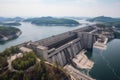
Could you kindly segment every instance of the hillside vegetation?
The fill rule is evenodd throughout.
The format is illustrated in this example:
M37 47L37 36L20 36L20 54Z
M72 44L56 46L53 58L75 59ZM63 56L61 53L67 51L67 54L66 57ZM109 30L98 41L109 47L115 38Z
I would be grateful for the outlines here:
M11 23L0 23L1 25L8 26L20 26L21 24L17 22L13 22Z
M0 42L4 42L11 39L18 37L21 33L20 29L14 27L10 27L0 26ZM16 33L20 32L19 33L19 34Z
M52 24L52 26L56 25L54 26L73 26L80 25L79 22L76 21L71 19L58 18L48 17L43 17L39 18L30 18L23 21L27 22L31 22L33 24L39 25L43 25L48 26L46 25L51 26Z
M16 47L13 47L6 49L4 52L0 53L0 58L1 58L0 62L3 64L0 64L0 80L71 80L69 75L67 74L63 68L57 65L49 63L43 60L38 60L39 58L34 54L36 53L32 52L23 53L23 57L16 58L12 63L12 65L13 69L10 69L6 66L8 66L7 60L7 56L8 58L11 54L12 55L16 54L20 52L18 48Z
M88 21L92 21L93 23L93 21L100 22L100 24L104 24L105 27L110 27L114 26L118 28L120 28L120 18L115 18L102 16L98 16L100 17L91 18L93 19L88 19Z

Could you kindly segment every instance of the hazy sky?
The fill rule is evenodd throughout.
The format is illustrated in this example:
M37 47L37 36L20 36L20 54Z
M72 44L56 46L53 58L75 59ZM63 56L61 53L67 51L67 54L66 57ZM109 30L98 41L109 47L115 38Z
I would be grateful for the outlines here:
M120 0L0 0L0 16L14 17L15 16L31 17L40 16L85 16L89 17L105 15L106 16L116 17L120 17Z

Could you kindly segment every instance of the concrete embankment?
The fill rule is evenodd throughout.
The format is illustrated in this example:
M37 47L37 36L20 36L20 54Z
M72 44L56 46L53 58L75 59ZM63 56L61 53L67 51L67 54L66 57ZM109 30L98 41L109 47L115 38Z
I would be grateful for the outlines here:
M103 49L103 50L107 48L107 45L106 45L108 41L108 38L105 37L103 42L97 41L95 42L93 46L94 48Z
M82 73L76 69L72 66L71 65L67 65L64 67L70 75L72 80L96 80Z
M94 64L94 62L88 59L86 55L84 54L88 51L85 50L83 50L78 53L80 54L77 54L75 58L72 59L72 60L74 63L78 68L87 69L92 69L92 68Z

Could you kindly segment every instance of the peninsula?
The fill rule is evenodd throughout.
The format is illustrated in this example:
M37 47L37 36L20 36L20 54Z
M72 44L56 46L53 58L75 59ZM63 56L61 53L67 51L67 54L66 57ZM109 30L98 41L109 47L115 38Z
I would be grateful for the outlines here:
M0 43L3 43L7 41L15 38L19 36L20 36L21 32L20 29L14 27L10 27L0 26Z

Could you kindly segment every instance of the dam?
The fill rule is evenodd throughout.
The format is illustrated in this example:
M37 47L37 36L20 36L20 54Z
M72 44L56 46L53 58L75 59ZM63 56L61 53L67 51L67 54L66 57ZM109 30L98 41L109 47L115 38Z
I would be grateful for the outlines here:
M23 46L31 49L36 53L42 57L46 60L51 63L56 63L60 65L61 66L65 66L67 64L71 63L72 59L81 51L84 49L89 50L91 50L93 46L93 44L96 40L96 35L92 34L92 32L94 32L96 28L95 26L88 26L86 27L85 27L71 31L67 32L57 35L52 36L45 39L40 40L38 41L32 42L32 41L24 43L24 44L19 45L19 47Z
M62 66L66 71L66 72L70 74L71 80L96 80L92 78L87 74L83 73L82 72L78 70L78 68L90 70L93 67L94 63L93 61L88 59L88 58L84 53L88 52L86 51L88 50L92 50L93 48L93 46L99 48L102 46L100 45L106 46L106 44L109 38L111 39L114 38L114 35L112 31L108 29L103 31L103 29L98 27L95 25L90 25L88 26L74 30L66 32L61 34L55 35L52 36L41 40L35 41L30 41L22 43L23 44L16 45L19 49L21 53L31 52L32 51L34 52L42 58L39 59L45 59L50 65L51 63L56 64ZM38 36L39 38L39 35Z

